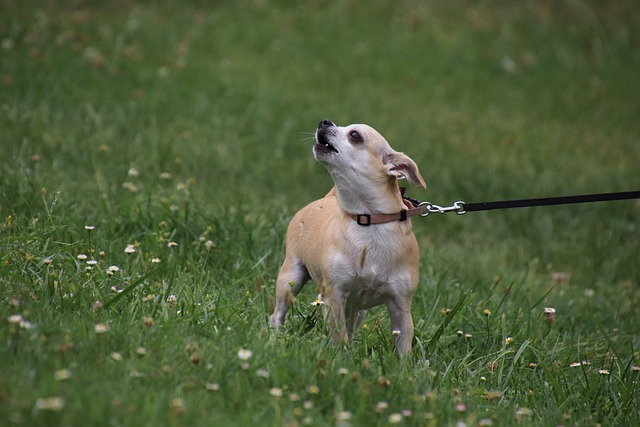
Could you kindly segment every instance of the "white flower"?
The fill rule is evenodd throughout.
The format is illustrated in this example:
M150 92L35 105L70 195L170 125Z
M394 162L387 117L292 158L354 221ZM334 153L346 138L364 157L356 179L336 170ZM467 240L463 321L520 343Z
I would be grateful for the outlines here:
M110 358L115 361L122 361L123 359L123 357L121 353L119 352L113 352L110 354Z
M390 414L388 419L391 424L396 424L401 422L403 418L402 414L398 413L393 413L391 414Z
M156 264L161 262L161 259L157 257L155 257L150 260L151 263L155 263Z
M57 381L61 381L69 379L71 376L71 371L67 369L63 369L59 370L54 373L54 377Z
M381 413L385 411L388 407L388 403L385 401L381 401L377 402L374 408L374 411L377 413Z
M85 254L78 254L77 257L77 259L81 260L85 260L89 257Z
M22 320L20 323L20 327L23 329L27 329L27 330L32 328L32 324L30 322L26 320Z
M270 389L270 395L274 397L281 397L283 393L283 391L282 389L277 387L274 387Z
M100 334L102 334L109 331L109 327L108 325L103 323L98 323L100 324L96 324L94 328L95 333Z
M20 314L15 314L17 315L12 315L7 318L8 322L15 326L18 326L23 329L31 329L32 325L29 321L25 320Z
M267 379L270 377L270 373L267 370L263 369L259 369L256 371L256 375L259 377L261 377Z
M139 171L133 167L128 170L128 176L134 177L138 177L139 175Z
M171 241L167 243L167 246L171 248L171 247L175 247L178 246L178 243L173 241Z
M124 252L127 254L132 254L136 252L136 248L134 245L130 244L129 245L128 244L124 250Z
M237 355L239 359L243 360L247 360L252 357L253 353L251 350L243 348L242 348L238 351Z
M63 409L65 405L65 401L62 397L56 396L55 397L45 398L41 398L37 399L36 403L36 407L38 410L59 411Z
M91 231L95 229L95 226L91 225L86 225L84 226L85 230Z
M23 317L21 315L17 314L15 315L13 315L9 316L7 320L13 325L18 325L23 321Z
M351 412L347 411L341 411L336 414L338 421L347 421L351 419L352 417L352 416Z

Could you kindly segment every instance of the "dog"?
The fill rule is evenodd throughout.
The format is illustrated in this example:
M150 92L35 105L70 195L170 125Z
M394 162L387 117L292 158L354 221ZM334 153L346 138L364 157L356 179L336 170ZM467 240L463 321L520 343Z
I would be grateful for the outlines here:
M292 218L286 234L286 254L277 279L275 308L269 322L278 329L282 327L287 311L305 283L311 278L317 285L325 319L334 343L349 343L362 323L369 307L385 304L389 312L393 339L398 354L403 356L412 352L413 324L411 313L411 300L418 283L419 263L419 248L406 210L415 208L403 199L398 181L405 178L410 184L427 188L415 162L405 154L393 150L383 136L370 126L359 124L340 127L327 120L322 120L316 130L313 151L315 159L324 165L336 184L325 197L307 205Z

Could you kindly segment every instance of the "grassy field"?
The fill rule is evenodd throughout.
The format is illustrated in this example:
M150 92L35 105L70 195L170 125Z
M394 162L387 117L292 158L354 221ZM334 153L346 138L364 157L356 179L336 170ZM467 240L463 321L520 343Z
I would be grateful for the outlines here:
M311 135L324 117L340 124L368 122L417 162L429 188L410 190L410 196L440 204L640 189L640 12L635 1L437 2L340 1L69 1L4 1L0 13L0 424L12 426L266 426L633 425L640 423L640 203L636 201L435 216L412 221L421 247L421 277L413 308L416 331L413 355L402 361L394 355L385 308L372 310L351 348L334 348L328 342L312 284L298 297L281 335L269 329L268 321L287 223L297 209L326 193L332 185L328 174L311 156Z

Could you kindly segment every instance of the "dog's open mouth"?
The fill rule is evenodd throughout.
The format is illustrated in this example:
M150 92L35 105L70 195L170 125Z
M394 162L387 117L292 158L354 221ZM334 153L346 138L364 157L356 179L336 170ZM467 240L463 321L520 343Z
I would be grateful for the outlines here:
M317 140L316 148L323 151L327 153L333 152L337 153L339 152L329 141L329 140L324 132L317 132L316 140Z

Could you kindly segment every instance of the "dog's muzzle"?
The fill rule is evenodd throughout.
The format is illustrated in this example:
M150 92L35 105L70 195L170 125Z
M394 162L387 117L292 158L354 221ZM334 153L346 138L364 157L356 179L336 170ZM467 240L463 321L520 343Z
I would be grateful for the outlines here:
M329 136L334 134L335 124L328 120L322 120L319 124L316 133L316 139L317 143L314 148L314 152L318 154L328 154L333 152L338 154L338 150L333 146L329 140Z

